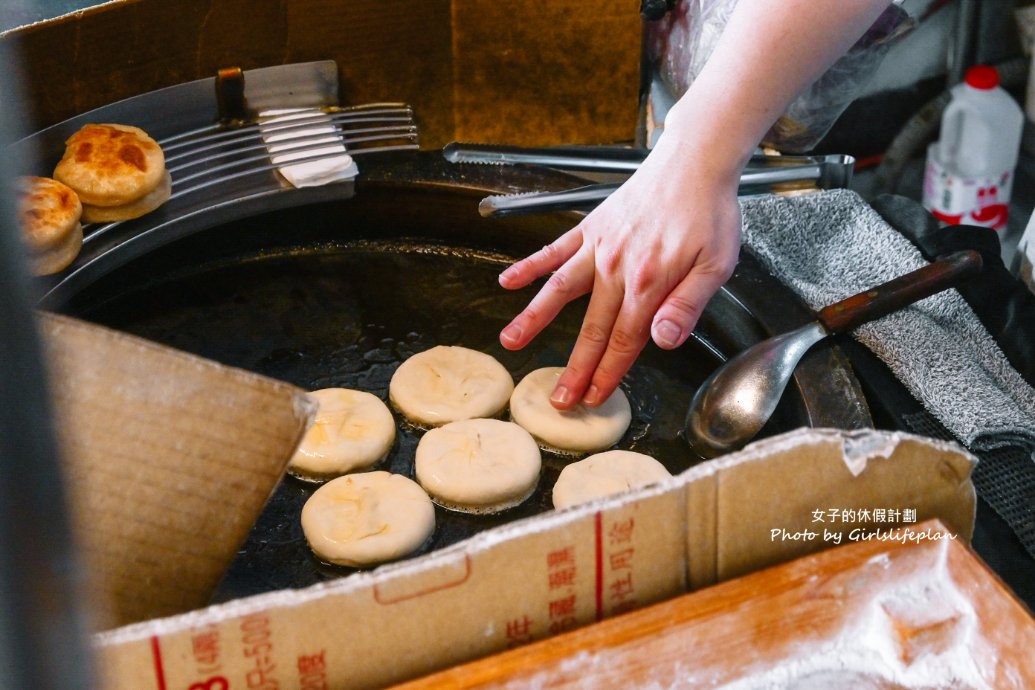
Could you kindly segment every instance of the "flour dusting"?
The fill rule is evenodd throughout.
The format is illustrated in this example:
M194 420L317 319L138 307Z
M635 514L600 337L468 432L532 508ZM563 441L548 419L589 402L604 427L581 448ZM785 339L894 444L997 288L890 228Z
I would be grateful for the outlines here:
M915 572L911 578L869 600L853 623L844 627L834 639L818 644L803 644L796 654L763 671L721 686L722 690L807 690L842 687L905 690L993 690L985 675L991 674L995 663L994 652L981 637L977 629L977 615L970 603L952 583L943 560L934 572Z

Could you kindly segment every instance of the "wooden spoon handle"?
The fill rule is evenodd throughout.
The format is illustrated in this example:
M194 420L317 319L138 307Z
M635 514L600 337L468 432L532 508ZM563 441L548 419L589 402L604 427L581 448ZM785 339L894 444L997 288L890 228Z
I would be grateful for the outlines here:
M824 308L819 312L819 319L831 334L843 332L896 311L908 305L942 291L979 272L982 266L982 260L978 251L966 250L948 255L928 265L861 293L854 295Z

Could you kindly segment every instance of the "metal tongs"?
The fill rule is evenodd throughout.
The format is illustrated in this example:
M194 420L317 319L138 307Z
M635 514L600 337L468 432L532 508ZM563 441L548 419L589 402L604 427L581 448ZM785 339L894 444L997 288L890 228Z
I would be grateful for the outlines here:
M570 146L535 148L453 142L444 146L443 155L449 162L506 165L539 165L568 170L600 173L633 174L649 152L644 149L614 146ZM741 176L738 194L744 196L803 186L813 186L821 189L844 188L850 183L855 159L850 155L804 156L780 156L757 154L750 159ZM552 192L537 192L488 196L479 203L479 214L487 217L567 210L590 210L606 198L620 186L621 182L609 182Z

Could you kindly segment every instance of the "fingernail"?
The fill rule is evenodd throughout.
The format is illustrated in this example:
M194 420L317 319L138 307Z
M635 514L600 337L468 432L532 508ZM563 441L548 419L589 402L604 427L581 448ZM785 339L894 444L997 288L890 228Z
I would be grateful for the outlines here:
M512 343L516 342L521 338L523 331L521 327L515 324L509 324L501 333L501 338Z
M571 402L572 395L570 390L564 386L558 386L552 393L550 400L557 405L566 406Z
M659 346L671 348L679 344L681 332L680 328L673 322L666 319L656 323L653 330L653 336L655 341Z
M499 274L498 281L502 283L509 280L514 276L515 272L514 267L509 267Z
M600 403L600 389L595 385L590 385L584 396L583 401L586 405L595 406Z

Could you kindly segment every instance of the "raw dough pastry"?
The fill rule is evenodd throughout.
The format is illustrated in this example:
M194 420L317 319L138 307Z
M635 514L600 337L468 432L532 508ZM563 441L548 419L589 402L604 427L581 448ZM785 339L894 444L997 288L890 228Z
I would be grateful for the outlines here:
M514 388L513 379L507 370L491 356L468 348L453 346L437 346L408 358L394 373L390 385L390 401L401 413L417 425L433 427L460 420L495 416L504 409Z
M627 450L613 450L596 454L564 467L553 489L553 505L558 509L569 507L657 482L672 476L660 462L647 455Z
M525 376L515 389L510 399L510 413L513 420L532 434L546 449L564 454L579 454L606 449L619 441L631 423L631 408L623 391L619 388L600 406L593 408L580 404L571 410L559 411L551 405L549 398L564 368L558 367L549 367L536 370Z
M416 452L416 478L436 503L453 510L474 513L493 513L521 504L535 491L541 468L541 458L538 446L529 433L514 423L493 419L473 419L454 422L428 432L419 442Z
M309 393L319 404L315 421L302 440L287 468L288 472L302 479L320 481L374 465L386 456L394 443L396 432L395 421L386 405L377 396L366 392L342 388L327 388Z
M18 179L18 214L23 238L28 249L33 271L35 275L46 275L58 272L71 264L80 251L83 239L83 233L80 221L83 209L80 200L72 189L59 181L49 178L27 176Z
M435 528L434 507L425 491L413 481L403 476L380 471L338 477L319 488L306 502L301 512L301 524L307 542L317 557L333 564L356 567L368 566L402 557L415 551L428 541Z

